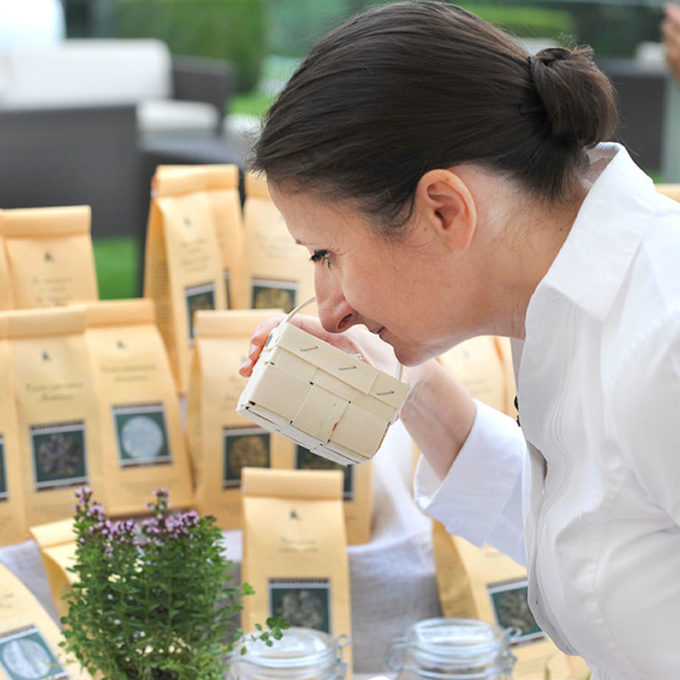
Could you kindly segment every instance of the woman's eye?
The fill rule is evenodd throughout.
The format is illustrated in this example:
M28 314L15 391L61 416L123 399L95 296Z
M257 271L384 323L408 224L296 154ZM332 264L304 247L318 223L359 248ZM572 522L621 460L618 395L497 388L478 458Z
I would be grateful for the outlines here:
M310 257L310 261L315 262L313 263L319 262L323 262L330 265L330 255L329 251L325 250L315 250Z

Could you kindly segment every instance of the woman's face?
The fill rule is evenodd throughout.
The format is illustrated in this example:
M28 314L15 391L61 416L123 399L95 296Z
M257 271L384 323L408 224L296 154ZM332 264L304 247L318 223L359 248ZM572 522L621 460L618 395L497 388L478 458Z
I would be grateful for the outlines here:
M362 324L392 346L399 361L405 365L415 365L440 354L462 339L459 328L457 304L452 273L454 254L442 244L426 221L418 219L417 212L396 239L387 238L370 229L363 214L344 203L323 200L319 194L310 192L286 193L270 183L270 193L275 204L283 216L294 240L308 249L315 269L315 288L320 319L325 329L331 332L341 332L356 324Z

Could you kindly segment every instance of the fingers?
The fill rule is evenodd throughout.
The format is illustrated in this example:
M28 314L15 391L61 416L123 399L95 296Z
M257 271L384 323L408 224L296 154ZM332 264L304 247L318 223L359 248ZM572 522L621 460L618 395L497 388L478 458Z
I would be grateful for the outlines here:
M245 377L249 377L272 330L282 322L286 315L279 314L272 317L256 328L250 339L247 358L239 369L239 374ZM298 314L291 318L291 323L311 334L345 351L352 352L358 352L357 346L350 339L340 334L330 333L324 330L319 320L314 317Z
M344 333L331 333L325 330L318 318L306 315L297 314L291 318L290 322L310 334L348 353L360 354L365 361L379 367L383 364L394 365L394 359L391 348L369 332L355 327ZM251 336L248 351L248 356L239 370L239 374L244 377L250 377L270 333L286 317L281 314L272 317L258 327ZM376 352L374 345L384 346ZM382 354L388 353L387 359L383 360Z
M359 354L365 362L377 368L390 374L395 374L397 364L392 347L362 326L353 326L343 333L334 333L326 331L318 318L310 316L296 315L290 321L307 332L350 354Z
M244 377L248 377L252 374L252 370L260 355L270 333L276 326L278 326L285 317L282 313L273 316L255 329L250 339L247 358L239 369L239 374Z

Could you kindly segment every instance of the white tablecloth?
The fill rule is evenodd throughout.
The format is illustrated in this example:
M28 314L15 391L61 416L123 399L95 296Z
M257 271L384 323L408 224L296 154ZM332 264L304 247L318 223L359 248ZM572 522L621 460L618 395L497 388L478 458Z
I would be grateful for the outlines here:
M375 457L374 486L374 509L371 542L348 547L349 558L353 628L352 632L355 680L367 680L387 671L382 661L385 650L391 638L402 636L411 625L419 620L441 615L436 585L431 540L431 521L419 511L412 500L411 489L412 454L410 440L402 424L398 421L389 430L382 447ZM21 579L56 620L57 616L36 543L29 541L0 548L0 560ZM227 556L238 566L241 561L241 531L226 531Z

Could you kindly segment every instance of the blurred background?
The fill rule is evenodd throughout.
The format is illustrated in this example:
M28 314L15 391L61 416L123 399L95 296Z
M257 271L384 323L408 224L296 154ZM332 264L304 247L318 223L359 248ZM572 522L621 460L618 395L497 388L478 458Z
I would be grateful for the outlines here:
M93 229L102 297L129 297L140 293L141 260L151 176L158 163L234 163L245 169L250 143L263 113L313 41L353 13L384 2L373 0L20 0L0 0L0 208L85 202L93 206ZM517 35L532 52L549 45L591 44L600 67L612 78L618 93L621 120L616 139L625 143L637 161L657 181L680 182L680 94L664 58L660 28L663 17L662 0L475 0L458 4ZM172 62L172 76L164 76L162 99L184 100L185 110L158 113L140 92L122 96L99 92L107 81L142 82L146 57L130 52L127 62L111 63L106 73L75 84L50 68L33 64L22 79L49 77L49 82L35 87L38 93L11 95L26 83L10 84L29 60L27 51L106 41L119 49L149 37L165 47ZM40 102L41 92L62 86L76 88L70 99L55 94ZM136 105L126 113L110 107L105 121L100 105ZM103 164L109 187L91 186ZM200 112L204 121L199 125L185 122ZM3 58L11 54L13 61L3 76ZM75 61L65 61L67 72L76 73ZM92 70L100 57L87 57ZM207 113L194 99L213 107ZM93 102L100 107L96 112L86 110ZM62 58L57 51L50 64ZM89 149L91 158L81 156Z
M66 36L71 37L153 37L165 40L174 54L206 56L230 59L236 66L238 95L232 102L232 110L259 113L268 104L267 92L278 79L286 77L295 61L304 55L315 39L349 16L368 7L386 3L374 0L64 0ZM649 42L660 42L661 0L480 0L457 3L483 18L525 38L592 45L598 58L634 58L640 45Z

